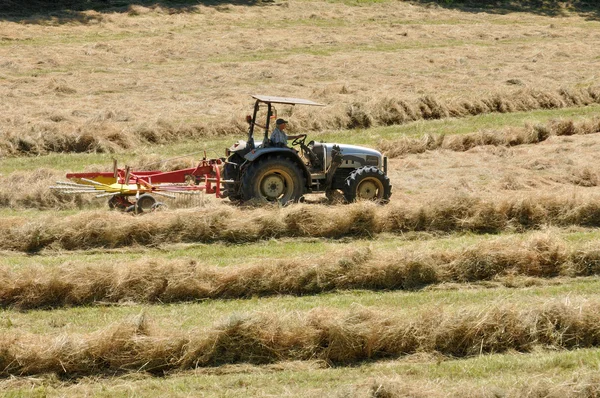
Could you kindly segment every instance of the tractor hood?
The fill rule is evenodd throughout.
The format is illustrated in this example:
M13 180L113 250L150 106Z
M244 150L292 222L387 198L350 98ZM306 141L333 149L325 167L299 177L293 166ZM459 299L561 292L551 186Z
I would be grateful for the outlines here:
M369 148L358 146L345 144L325 143L315 143L315 148L320 146L323 147L326 160L324 164L329 165L331 160L331 151L335 145L339 146L343 158L343 162L340 168L355 168L365 166L375 166L379 168L383 168L383 156L379 151Z
M326 148L328 154L330 154L333 147L335 145L339 146L342 155L367 155L376 156L380 158L382 157L382 154L377 150L360 146L344 144L326 143L321 144Z

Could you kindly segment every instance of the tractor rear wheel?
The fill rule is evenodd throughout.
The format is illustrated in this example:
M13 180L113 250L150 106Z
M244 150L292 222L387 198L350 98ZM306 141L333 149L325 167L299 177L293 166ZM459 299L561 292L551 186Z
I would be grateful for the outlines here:
M284 204L291 201L298 201L304 194L305 179L300 169L291 159L279 157L273 157L261 158L250 165L242 177L242 193L244 201L255 199L263 203L277 203Z
M387 202L391 195L391 187L389 178L377 167L367 166L355 170L346 178L343 191L346 201L351 202L358 200L367 200Z

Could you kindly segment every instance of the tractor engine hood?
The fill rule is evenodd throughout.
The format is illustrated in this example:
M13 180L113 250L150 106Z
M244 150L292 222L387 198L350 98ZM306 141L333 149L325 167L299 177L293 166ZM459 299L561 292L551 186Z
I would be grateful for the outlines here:
M329 165L331 160L331 152L334 145L339 146L343 159L343 163L338 167L343 168L356 168L364 166L375 166L379 168L383 167L383 156L379 151L369 148L354 145L327 143L316 143L315 147L320 145L325 148L326 164Z

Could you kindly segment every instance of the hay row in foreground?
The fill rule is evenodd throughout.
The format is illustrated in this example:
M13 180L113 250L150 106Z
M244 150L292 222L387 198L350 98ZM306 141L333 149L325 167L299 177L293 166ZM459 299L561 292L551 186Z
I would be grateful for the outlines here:
M350 365L361 361L396 357L419 352L431 352L453 357L462 357L516 350L524 353L538 346L568 349L600 346L600 302L590 301L575 304L572 299L569 304L553 302L520 306L493 306L483 309L450 311L436 310L411 319L364 309L342 312L319 308L304 314L250 314L246 316L233 316L221 323L189 335L178 333L154 333L141 315L131 324L123 324L87 335L62 335L54 338L29 334L5 333L0 336L0 376L35 375L52 372L69 377L109 373L146 371L157 373L200 367L239 363L262 364L293 360L323 360L333 364Z
M451 117L463 117L496 112L504 113L542 109L556 109L600 103L600 87L591 86L583 89L564 89L548 92L529 89L508 93L498 93L477 99L445 103L431 96L421 98L413 104L399 98L387 97L368 100L358 100L345 108L336 107L322 115L320 120L314 120L314 115L301 112L294 120L293 131L314 131L326 129L348 129L405 124L411 121L441 119ZM210 122L188 126L174 126L166 122L158 123L152 126L141 125L125 129L113 123L121 119L117 111L99 115L97 122L64 131L54 124L44 124L28 126L26 131L4 131L0 140L0 156L41 155L51 153L75 153L88 152L111 153L134 147L142 143L149 144L163 144L185 139L191 139L230 135L242 135L246 128L241 117L228 120L224 122Z
M149 246L187 242L222 242L241 243L281 237L320 237L324 238L367 237L380 233L403 233L411 231L497 233L503 231L521 231L537 229L544 225L600 227L600 199L594 194L577 196L541 196L519 197L511 196L489 199L463 195L436 199L420 205L403 203L380 206L369 202L357 203L346 206L298 205L283 208L242 209L220 204L199 210L184 210L161 213L151 213L138 217L128 214L99 211L84 212L67 217L47 216L34 220L16 217L2 219L0 225L0 250L34 252L47 248L70 250L81 250L93 248L111 248L140 245Z
M509 275L511 282L516 276L549 278L561 275L572 277L596 275L600 273L600 250L592 244L582 248L568 249L564 241L540 233L523 242L518 239L501 239L476 245L463 250L424 250L372 252L368 249L358 250L347 256L332 254L309 260L281 260L275 263L232 267L207 267L195 262L143 260L115 265L102 264L96 265L69 262L59 267L30 267L13 271L0 271L0 306L22 309L45 308L126 302L149 303L169 303L194 300L243 298L282 294L303 295L350 289L362 289L377 290L418 289L429 285L447 282L459 283L485 281Z

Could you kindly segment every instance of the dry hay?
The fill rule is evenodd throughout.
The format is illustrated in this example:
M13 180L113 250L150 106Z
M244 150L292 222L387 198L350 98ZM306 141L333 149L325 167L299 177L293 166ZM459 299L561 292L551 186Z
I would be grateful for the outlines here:
M510 128L498 131L484 130L473 133L452 135L436 135L428 134L421 138L404 138L396 140L382 140L377 147L386 155L391 158L399 157L408 154L417 154L430 150L445 149L459 152L463 152L479 146L502 146L509 147L527 144L536 144L544 141L552 136L584 135L600 133L600 119L595 118L578 122L571 120L553 120L545 125L527 125L522 128Z
M419 352L437 353L452 357L465 357L511 350L527 352L538 346L568 349L596 347L600 344L600 317L596 301L579 302L574 299L567 302L530 303L526 306L492 305L485 308L450 310L441 308L413 319L365 309L357 309L346 312L318 308L303 314L256 313L232 316L214 326L189 334L153 330L142 314L132 321L89 334L65 334L53 337L11 332L0 335L0 376L31 375L54 373L68 377L98 374L145 371L159 373L182 369L238 363L262 364L293 360L323 360L333 364L349 365L366 360L398 357Z
M475 385L471 382L462 381L450 383L446 383L442 380L414 381L402 376L384 378L380 376L366 385L355 385L353 394L349 395L354 398L364 397L373 398L442 398L458 396L473 398L491 398L500 397L523 398L537 398L541 397L556 398L587 398L600 396L600 379L596 373L591 371L574 371L566 379L551 377L542 377L538 374L530 375L524 375L510 386L487 383L484 387Z
M559 186L597 187L600 182L600 178L590 159L594 157L599 140L596 133L600 128L598 119L594 118L577 122L570 120L554 120L545 125L527 126L521 129L509 129L495 132L485 131L463 135L427 135L421 139L404 139L380 143L380 148L389 156L394 157L409 154L416 155L390 161L389 174L395 192L392 200L415 201L428 199L441 190L466 191L474 195L476 190L483 197L495 194L485 182L494 179L495 190L526 191L546 191ZM96 200L90 196L71 197L51 191L49 187L62 178L58 171L41 169L34 172L14 172L0 177L0 206L15 209L30 208L59 210L102 206L104 200ZM168 161L161 161L157 155L139 156L131 166L135 169L152 169L166 171L190 167L195 164L193 158L186 156L178 157ZM176 200L162 199L172 208L188 207L205 203L204 195L188 196ZM86 166L86 171L100 171L106 169L96 165ZM540 145L517 146L525 143L544 143ZM471 165L460 169L457 165ZM411 191L410 197L404 194Z
M242 243L277 237L311 237L332 238L370 236L383 232L396 233L423 231L447 233L465 231L480 233L497 233L503 231L523 231L540 228L545 225L600 227L600 207L594 194L559 196L536 195L525 197L510 195L487 199L461 194L442 198L431 198L431 202L422 204L398 203L381 206L366 201L345 206L297 205L281 208L242 209L217 203L201 214L194 210L152 213L138 217L122 213L99 211L88 211L62 218L48 215L32 220L14 217L11 223L0 224L0 250L34 252L47 248L70 250L80 250L100 247L112 248L136 245L149 246L185 242L220 242Z
M164 121L159 121L152 125L142 124L130 130L124 129L119 129L105 121L91 122L74 131L63 132L55 124L45 123L31 124L26 132L15 130L3 132L0 141L0 156L44 155L51 153L111 153L120 152L142 144L165 144L184 139L213 137L224 134L242 136L247 128L242 121L233 118L218 124L212 122L207 125L174 126ZM107 120L113 119L109 110Z
M115 265L68 262L58 267L31 266L17 271L4 270L0 274L0 306L26 309L126 302L151 303L169 303L193 300L243 298L281 294L302 295L349 289L390 290L400 289L413 290L434 284L452 282L477 282L494 280L511 285L516 277L549 278L559 276L572 277L598 275L600 271L600 252L592 245L567 250L565 242L546 233L538 233L526 240L501 238L459 250L420 249L377 252L365 249L344 255L329 254L309 261L297 260L279 260L273 263L264 262L245 266L208 267L195 261L162 261L147 259Z
M49 189L51 183L64 179L64 174L53 170L40 168L32 172L26 172L20 171L12 173L5 177L0 174L0 207L5 207L14 209L23 208L33 208L42 210L51 209L63 209L88 208L98 206L98 202L92 197L80 195L76 195L62 194L57 191Z
M240 134L246 129L242 119L251 106L250 94L260 87L263 94L310 98L329 105L316 118L313 110L295 110L290 128L307 131L404 123L411 120L463 116L483 113L579 106L596 102L600 99L593 49L598 47L598 38L585 17L574 14L558 19L532 13L487 14L483 25L479 15L457 9L433 8L407 2L376 2L356 7L345 2L317 2L287 1L283 4L264 2L267 7L232 5L190 5L185 12L175 12L165 6L145 7L133 4L128 10L70 13L66 21L54 14L39 20L34 17L15 29L13 20L0 21L0 76L2 80L3 116L0 122L0 154L47 153L51 151L115 151L140 142L159 143L187 137L203 137L216 134ZM287 109L278 110L287 119Z
M153 125L142 124L130 131L107 124L107 120L115 119L119 121L119 114L112 111L105 111L89 123L72 132L62 133L56 124L46 122L30 125L26 132L12 130L4 132L0 140L0 156L37 155L60 152L65 153L93 152L100 153L111 153L142 144L165 144L184 139L213 137L225 134L242 136L246 129L241 116L218 123L212 122L206 125L175 125L162 120ZM430 96L422 98L414 104L409 104L402 100L386 98L378 102L370 101L352 104L341 114L331 114L319 123L310 120L310 116L297 112L292 131L314 131L324 128L341 129L367 128L379 125L401 124L422 119L426 120L469 116L493 112L507 112L526 111L544 108L559 108L600 103L600 96L592 97L590 93L597 93L600 89L591 87L587 89L562 90L557 93L538 93L530 91L523 91L507 94L505 99L498 94L492 97L479 100L481 106L466 109L464 103L444 105ZM456 137L448 141L442 137L425 137L424 141L407 139L379 144L380 148L392 158L407 153L417 153L440 147L464 151L478 145L503 145L510 146L543 141L550 134L562 135L585 134L599 130L597 121L593 126L580 125L575 127L567 124L554 126L551 133L537 127L527 128L523 131L500 134L492 132L482 132ZM520 105L503 108L496 104L512 103L514 100ZM538 100L544 98L553 97L552 106ZM582 133L582 129L596 129ZM584 98L574 102L573 98Z

